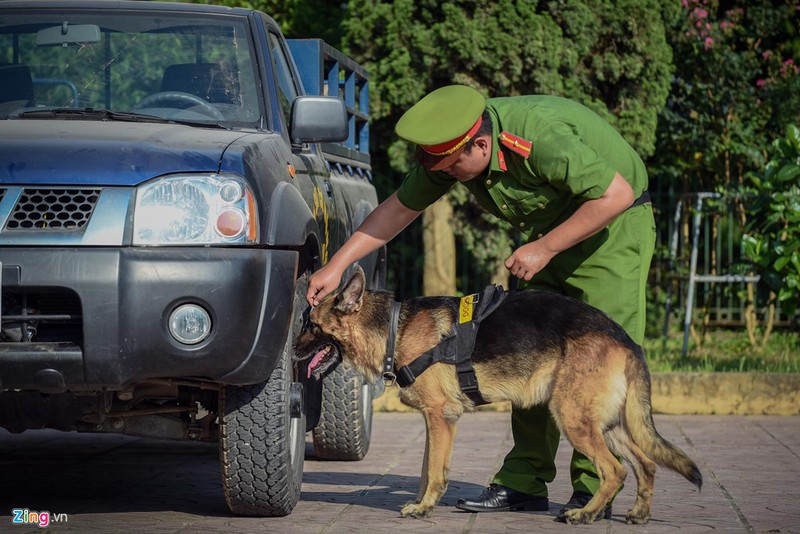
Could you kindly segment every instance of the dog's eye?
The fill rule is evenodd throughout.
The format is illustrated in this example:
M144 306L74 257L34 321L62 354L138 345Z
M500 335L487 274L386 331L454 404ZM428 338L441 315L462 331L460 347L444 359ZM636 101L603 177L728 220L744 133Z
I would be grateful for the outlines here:
M308 328L311 323L310 318L311 307L310 306L305 309L301 315L301 329L305 329Z
M316 324L312 322L308 321L305 325L305 329L309 329L312 333L316 335L322 333L322 331L320 327Z

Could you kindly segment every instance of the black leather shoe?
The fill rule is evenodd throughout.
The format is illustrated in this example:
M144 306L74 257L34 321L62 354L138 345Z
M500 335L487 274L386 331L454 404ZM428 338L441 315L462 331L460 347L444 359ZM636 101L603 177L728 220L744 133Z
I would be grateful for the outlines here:
M474 512L494 512L515 510L538 511L547 511L549 508L549 502L547 497L529 495L498 484L491 483L488 488L484 490L476 500L467 500L462 498L457 501L456 508L467 511Z
M583 508L593 496L592 494L582 491L574 491L570 499L558 513L557 519L566 523L566 512L572 509ZM612 508L610 504L606 506L606 507L602 515L604 519L611 519L612 515Z

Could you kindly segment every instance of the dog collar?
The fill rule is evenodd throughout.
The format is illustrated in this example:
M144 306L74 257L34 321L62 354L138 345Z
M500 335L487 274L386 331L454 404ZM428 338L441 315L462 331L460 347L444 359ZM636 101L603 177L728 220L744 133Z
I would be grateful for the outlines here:
M396 301L392 305L389 326L389 331L387 339L383 370L383 380L389 385L396 383L397 377L394 371L395 349L401 303Z

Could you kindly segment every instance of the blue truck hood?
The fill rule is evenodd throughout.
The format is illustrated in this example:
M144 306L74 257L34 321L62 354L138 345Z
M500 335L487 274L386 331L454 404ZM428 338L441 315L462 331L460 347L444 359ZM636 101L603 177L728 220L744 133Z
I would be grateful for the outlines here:
M34 184L134 186L158 176L175 172L218 172L222 155L228 145L248 133L242 132L168 124L65 120L46 120L26 119L0 121L0 184L30 185Z

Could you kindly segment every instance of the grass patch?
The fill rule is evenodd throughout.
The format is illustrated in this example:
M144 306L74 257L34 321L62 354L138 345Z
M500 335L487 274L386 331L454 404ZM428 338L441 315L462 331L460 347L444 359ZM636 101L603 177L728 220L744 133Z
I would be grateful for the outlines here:
M684 357L681 353L683 340L682 333L674 333L665 341L662 337L645 339L644 346L650 372L759 372L796 373L800 372L800 332L778 331L773 333L764 347L759 349L752 348L746 334L741 330L715 329L707 333L702 344L698 346L690 339L688 355Z

